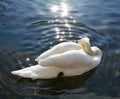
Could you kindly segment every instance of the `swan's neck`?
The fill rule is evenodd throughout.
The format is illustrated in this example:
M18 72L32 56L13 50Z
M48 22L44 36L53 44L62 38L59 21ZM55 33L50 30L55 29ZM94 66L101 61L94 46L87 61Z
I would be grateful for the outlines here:
M90 45L89 38L83 38L78 41L78 42L81 46L82 44L82 47L84 51L85 52L90 55L93 56L94 54L93 50L92 50Z
M93 50L91 48L89 43L85 43L83 46L83 50L88 54L92 56L95 54Z
M81 46L82 44L82 47L84 51L85 52L89 55L94 56L100 56L101 58L102 53L100 49L96 47L91 47L90 45L89 38L83 38L78 41L78 42Z

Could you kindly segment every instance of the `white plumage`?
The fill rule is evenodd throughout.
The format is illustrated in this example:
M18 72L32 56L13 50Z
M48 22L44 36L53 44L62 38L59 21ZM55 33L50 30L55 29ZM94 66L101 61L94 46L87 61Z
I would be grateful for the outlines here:
M69 76L81 75L82 74L94 68L99 64L101 60L102 54L101 50L97 47L90 47L89 39L87 38L81 38L78 43L70 42L64 42L57 45L45 52L36 58L35 61L39 62L38 63L38 65L33 66L25 68L20 70L10 72L13 74L18 75L22 77L36 79L47 79L56 78L60 72L63 72L64 76L64 77Z

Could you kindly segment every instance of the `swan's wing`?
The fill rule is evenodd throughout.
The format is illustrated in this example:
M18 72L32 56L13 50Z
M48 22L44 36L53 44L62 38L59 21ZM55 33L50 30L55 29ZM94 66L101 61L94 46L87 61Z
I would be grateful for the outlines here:
M53 55L58 54L71 50L78 50L82 48L81 45L73 42L64 42L62 43L61 43L55 46L49 50L45 52L36 58L35 61L37 61L38 63L38 61Z
M82 50L77 51L79 50L73 50L65 52L61 54L59 54L53 55L49 57L39 61L38 64L40 64L42 66L50 66L65 67L63 68L67 67L65 68L70 67L74 67L85 66L89 65L87 66L91 65L89 66L93 65L94 61L93 61L92 57L91 57L88 55L81 49Z

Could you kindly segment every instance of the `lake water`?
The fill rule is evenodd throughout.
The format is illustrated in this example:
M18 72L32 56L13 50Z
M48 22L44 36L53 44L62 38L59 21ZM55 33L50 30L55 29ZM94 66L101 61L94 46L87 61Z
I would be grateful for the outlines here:
M120 0L0 0L0 99L120 99ZM29 79L22 79L19 77L13 75L9 72L37 64L34 60L36 57L53 46L61 42L70 41L77 42L80 38L88 36L91 40L91 45L97 46L101 49L103 53L103 57L101 62L99 66L95 69L85 74L80 76L72 77L65 78L60 81L56 81L56 79L48 80L39 80L33 81Z

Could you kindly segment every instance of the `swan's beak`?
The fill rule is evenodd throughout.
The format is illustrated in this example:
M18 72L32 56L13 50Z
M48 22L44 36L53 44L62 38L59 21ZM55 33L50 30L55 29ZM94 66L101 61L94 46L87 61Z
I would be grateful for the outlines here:
M85 43L89 43L89 41L90 41L88 37L84 37L86 38L81 38L78 42L79 44L84 45Z

